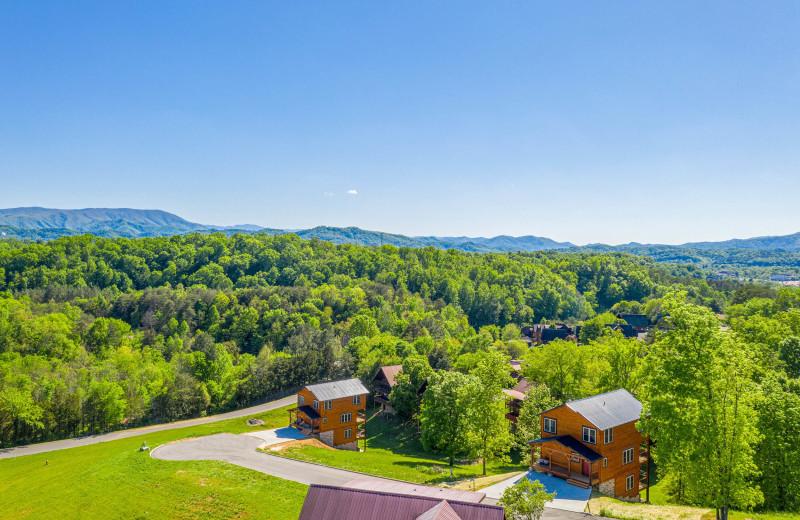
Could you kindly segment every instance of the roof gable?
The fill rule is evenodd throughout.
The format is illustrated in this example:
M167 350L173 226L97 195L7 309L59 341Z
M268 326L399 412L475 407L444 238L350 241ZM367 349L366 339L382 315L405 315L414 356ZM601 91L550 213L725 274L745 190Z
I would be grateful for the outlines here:
M318 400L323 401L348 397L370 393L358 378L315 384L306 386L306 389L312 393Z
M614 391L574 401L569 402L564 405L579 414L601 430L616 427L631 422L639 420L643 404L625 389L620 389Z
M388 383L390 387L394 387L396 383L395 379L396 375L402 371L402 365L393 365L389 366L385 366L381 367L371 381L374 381L383 379Z
M415 520L462 520L460 516L453 510L446 500L441 502L426 512L418 516Z

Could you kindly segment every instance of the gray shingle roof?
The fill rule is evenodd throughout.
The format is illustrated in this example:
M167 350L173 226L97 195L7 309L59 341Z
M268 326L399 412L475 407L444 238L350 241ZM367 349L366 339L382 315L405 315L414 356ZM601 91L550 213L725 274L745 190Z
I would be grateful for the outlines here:
M603 430L638 420L641 413L642 403L625 389L620 389L614 391L566 403L567 407L580 414L598 428Z
M318 400L322 401L348 397L357 395L368 394L369 392L359 379L355 378L351 379L309 385L306 387Z

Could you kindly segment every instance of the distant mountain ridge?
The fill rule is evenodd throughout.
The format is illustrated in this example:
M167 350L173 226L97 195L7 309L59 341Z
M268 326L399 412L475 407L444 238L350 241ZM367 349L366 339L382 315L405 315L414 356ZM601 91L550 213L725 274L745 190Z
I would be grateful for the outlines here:
M246 234L263 233L272 235L292 232L303 238L315 238L339 244L351 243L361 245L377 246L389 244L399 247L422 247L453 248L465 251L490 252L561 250L606 252L611 251L625 251L644 255L649 251L739 249L800 251L800 233L783 236L770 236L714 242L697 242L678 245L643 244L634 242L620 245L593 244L578 246L569 242L558 242L545 237L529 236L515 237L504 235L489 238L462 236L458 237L410 236L366 230L355 227L344 228L321 226L309 229L289 231L246 224L235 226L221 226L193 223L166 211L123 208L94 208L67 210L34 207L0 209L0 237L33 240L50 240L60 236L90 233L102 237L132 237L169 236L178 234L223 232L227 234L242 233Z

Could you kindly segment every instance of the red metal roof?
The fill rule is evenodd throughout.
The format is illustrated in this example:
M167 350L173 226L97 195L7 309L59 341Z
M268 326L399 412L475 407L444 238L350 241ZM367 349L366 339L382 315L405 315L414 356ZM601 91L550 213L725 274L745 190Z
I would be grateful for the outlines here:
M439 487L408 483L397 481L357 479L348 482L342 486L346 488L366 490L388 493L417 496L423 496L435 498L442 500L452 500L471 503L479 503L485 498L485 493L452 489L447 489Z
M311 485L307 494L298 520L415 520L440 505L443 501L437 498L389 493L322 485ZM499 506L453 501L448 500L447 505L453 512L440 508L432 512L432 518L447 520L505 520L504 508ZM449 516L435 516L438 512Z
M402 371L402 365L394 365L390 366L384 366L380 368L379 372L382 372L389 386L393 388L396 384L395 377L398 373Z

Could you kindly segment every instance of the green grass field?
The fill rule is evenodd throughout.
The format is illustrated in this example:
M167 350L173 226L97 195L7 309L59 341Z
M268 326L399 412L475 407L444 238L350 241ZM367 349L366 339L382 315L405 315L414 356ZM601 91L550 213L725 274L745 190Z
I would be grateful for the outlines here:
M283 456L386 477L426 484L436 484L451 480L447 458L425 452L415 429L407 426L396 419L378 417L372 414L367 424L367 451L361 453L331 450L309 446L294 447L277 452ZM482 475L482 466L479 464L455 465L454 474L455 480L464 480ZM521 465L489 464L487 468L487 475L507 473L527 469Z
M43 454L0 460L0 519L76 518L87 519L201 518L212 519L246 518L251 519L294 520L298 517L308 486L273 477L225 463L213 461L179 462L157 460L138 450L144 440L151 447L179 439L224 432L239 433L253 429L245 424L247 417L144 435L131 438ZM254 416L267 422L261 429L285 426L288 407Z

